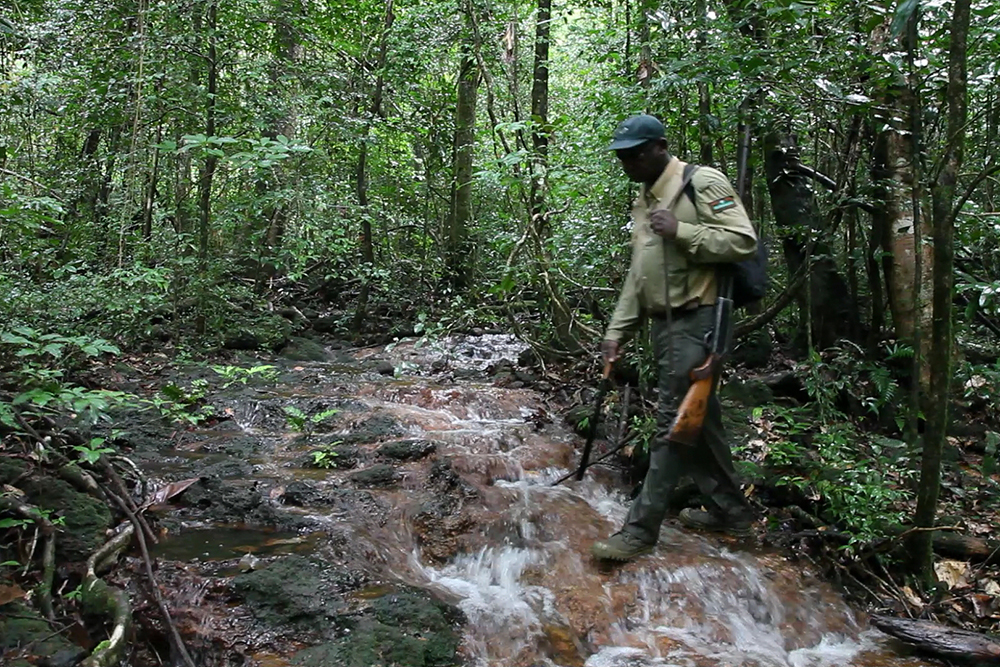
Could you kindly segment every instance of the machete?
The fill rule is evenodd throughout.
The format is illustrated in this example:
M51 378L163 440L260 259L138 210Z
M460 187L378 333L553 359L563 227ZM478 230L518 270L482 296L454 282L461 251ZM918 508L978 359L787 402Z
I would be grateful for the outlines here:
M594 441L596 437L598 423L604 400L611 386L610 378L612 366L611 362L606 361L602 375L602 379L595 400L595 408L588 424L588 436L582 454L580 464L576 471L567 475L552 483L551 486L555 486L572 476L578 481L582 480L589 463L589 459Z

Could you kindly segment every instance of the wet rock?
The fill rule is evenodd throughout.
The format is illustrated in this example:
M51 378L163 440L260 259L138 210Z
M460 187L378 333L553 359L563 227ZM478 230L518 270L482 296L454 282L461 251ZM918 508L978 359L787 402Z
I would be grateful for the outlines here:
M515 371L515 378L527 386L536 383L539 379L533 374L528 372L517 370L519 371Z
M286 485L283 497L285 504L303 507L329 506L337 504L341 499L340 490L322 489L318 483L307 481L294 481Z
M391 362L383 360L378 363L375 368L376 372L381 375L388 376L393 376L395 373L395 366Z
M388 443L379 448L378 454L384 457L402 461L407 461L418 460L425 457L434 452L437 448L436 443L426 440L404 440Z
M330 358L327 350L320 344L314 341L304 338L298 337L292 337L280 353L283 358L294 361L326 361Z
M378 464L354 473L350 477L351 481L356 485L360 487L373 488L383 488L394 486L399 479L399 475L393 466L385 464Z
M519 355L517 361L518 365L522 367L534 367L538 365L539 359L537 353L530 347L522 351Z
M339 595L360 585L361 581L349 576L345 579L343 572L299 555L289 555L272 562L262 569L236 576L232 582L233 589L250 607L255 618L267 626L280 629L306 630L325 634L347 607Z
M292 530L317 528L315 520L289 512L272 503L270 499L271 489L259 483L243 484L230 480L203 478L178 497L179 511L164 521L167 526L180 520L195 518L199 520L223 524L240 524Z
M260 348L260 341L257 335L253 332L246 330L242 330L235 332L231 332L225 339L223 345L223 349L251 351Z
M260 438L243 435L235 435L231 438L215 438L206 442L201 446L201 450L205 452L224 454L230 456L245 459L255 456L271 447ZM225 422L226 425L232 422Z
M362 444L382 441L400 437L405 435L405 431L398 421L388 414L376 414L353 427L349 433L340 437L340 441L346 444Z
M253 466L242 460L234 458L226 458L206 466L201 472L201 477L207 478L226 479L242 479L251 478L253 471Z
M379 597L363 612L348 633L333 641L301 651L294 657L294 664L304 667L326 667L334 665L364 665L368 667L452 667L462 663L457 654L460 638L457 629L464 620L460 612L454 607L440 601L421 591L404 591Z

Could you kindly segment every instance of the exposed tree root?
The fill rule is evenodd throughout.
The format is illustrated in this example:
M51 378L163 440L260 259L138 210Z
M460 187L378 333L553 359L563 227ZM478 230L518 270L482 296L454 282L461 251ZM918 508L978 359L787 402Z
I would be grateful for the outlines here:
M131 625L131 611L129 601L124 591L109 586L98 577L97 573L105 565L114 559L130 543L135 531L134 526L130 521L119 532L90 556L87 561L87 568L83 588L85 598L88 606L108 610L113 621L113 628L109 639L100 643L90 656L82 663L80 667L108 667L121 661L126 646L125 639Z
M55 616L52 603L52 587L54 579L55 565L55 548L56 532L53 524L35 507L22 502L16 497L12 495L0 496L0 510L5 510L35 524L44 539L42 564L43 568L42 580L37 590L37 596L41 610L48 620L53 621Z

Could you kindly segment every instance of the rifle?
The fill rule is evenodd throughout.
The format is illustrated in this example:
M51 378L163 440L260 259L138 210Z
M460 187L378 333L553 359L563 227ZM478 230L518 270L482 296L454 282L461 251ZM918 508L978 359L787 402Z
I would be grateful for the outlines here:
M707 412L709 399L717 383L722 363L731 343L733 303L732 299L728 296L731 292L731 277L725 272L719 272L723 274L715 307L715 319L713 329L709 336L709 353L705 362L691 371L689 375L691 384L670 427L668 439L673 442L693 446L697 444Z

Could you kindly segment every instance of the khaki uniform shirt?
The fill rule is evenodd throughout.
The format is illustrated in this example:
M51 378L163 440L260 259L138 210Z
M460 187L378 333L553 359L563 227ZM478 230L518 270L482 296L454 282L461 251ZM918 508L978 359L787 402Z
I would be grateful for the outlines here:
M682 194L673 210L678 220L677 237L671 242L651 231L649 216L655 210L668 208L682 185L684 163L672 157L664 171L651 188L643 186L632 208L633 225L631 265L614 313L605 335L606 340L624 341L637 329L644 315L661 315L665 313L667 297L665 281L669 282L670 308L693 307L713 304L717 294L715 267L718 263L744 261L756 253L757 236L742 204L725 175L711 167L700 167L692 177L696 202L691 202L688 196Z

